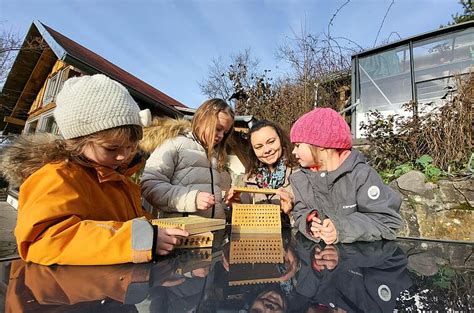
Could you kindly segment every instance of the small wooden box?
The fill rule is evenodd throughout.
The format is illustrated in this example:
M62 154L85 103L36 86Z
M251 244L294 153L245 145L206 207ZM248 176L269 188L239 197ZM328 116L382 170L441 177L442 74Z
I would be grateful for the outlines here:
M167 228L176 228L181 229L187 231L191 235L198 234L210 231L220 230L225 228L225 219L218 219L208 218L192 215L194 216L153 219L152 224L164 229Z
M233 204L232 213L232 233L281 233L281 225L280 206L271 204Z

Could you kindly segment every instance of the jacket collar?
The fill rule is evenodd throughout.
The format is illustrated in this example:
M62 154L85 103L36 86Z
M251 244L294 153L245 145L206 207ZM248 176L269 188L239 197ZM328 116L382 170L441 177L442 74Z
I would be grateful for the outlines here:
M302 169L303 172L310 176L315 175L319 176L323 173L325 173L326 178L329 185L333 184L342 176L350 172L352 172L355 167L360 163L366 163L365 158L358 150L351 149L351 153L336 170L332 171L326 171L314 172L306 168Z

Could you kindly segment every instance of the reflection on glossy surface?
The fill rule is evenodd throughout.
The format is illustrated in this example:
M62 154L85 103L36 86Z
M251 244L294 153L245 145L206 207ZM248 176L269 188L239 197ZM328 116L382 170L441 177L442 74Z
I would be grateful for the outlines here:
M29 311L60 312L67 310L81 312L102 311L125 312L136 312L135 305L128 305L142 301L144 297L137 298L137 291L145 290L149 280L150 270L150 264L135 265L93 266L43 266L24 262L20 260L11 262L6 303L6 312L25 312Z
M400 292L409 287L411 282L406 269L407 259L404 253L394 241L381 241L370 243L358 243L333 246L322 246L305 241L298 241L297 248L301 263L301 268L297 275L296 294L290 310L296 312L314 312L339 310L338 312L354 311L359 312L392 312L396 305L396 300Z
M240 312L374 312L448 310L466 312L472 310L473 245L469 244L440 243L408 240L359 243L330 246L320 245L285 231L280 238L231 238L222 232L215 241L213 248L177 251L174 255L149 264L129 264L109 266L45 266L24 263L20 260L0 263L0 299L6 298L5 312Z
M268 283L275 283L283 281L280 269L284 262L284 257L285 251L283 247L282 238L281 234L250 235L252 234L232 234L230 243L229 264L229 286L246 285Z

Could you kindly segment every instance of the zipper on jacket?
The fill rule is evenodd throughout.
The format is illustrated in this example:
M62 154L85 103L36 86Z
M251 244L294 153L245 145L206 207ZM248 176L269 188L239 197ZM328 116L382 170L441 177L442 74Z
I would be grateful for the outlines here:
M210 167L211 183L211 191L214 196L215 196L214 193L214 183L213 178L212 165L212 163ZM215 202L212 207L212 213L211 217L214 218L215 212Z

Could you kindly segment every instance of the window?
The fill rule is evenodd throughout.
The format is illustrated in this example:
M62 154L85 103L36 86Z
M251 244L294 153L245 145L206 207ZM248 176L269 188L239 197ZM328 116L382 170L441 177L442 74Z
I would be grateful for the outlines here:
M34 134L36 131L38 124L38 119L35 120L31 121L30 120L27 124L26 130L26 134Z
M43 99L43 104L47 104L53 101L55 97L61 72L61 71L54 75L48 80L46 88Z
M47 104L55 101L57 95L62 88L65 81L69 78L82 75L81 73L71 66L69 66L59 71L55 74L48 80L45 92L43 98L43 104Z
M444 96L448 87L452 87L454 82L453 75L467 73L474 60L473 49L474 51L474 30L471 28L465 30L420 41L413 44L413 58L415 73L415 84L417 92L417 100L421 103L430 102L439 99Z
M44 116L41 121L41 130L44 132L54 134L58 134L58 128L55 120L53 115L51 113L50 115Z
M404 112L400 107L411 100L412 96L410 66L410 56L408 44L397 48L360 58L359 63L360 104L356 110L356 121L357 125L356 134L358 138L362 136L359 129L360 123L367 120L367 113L372 110L377 110L385 115Z
M360 84L360 91L361 109L365 112L375 109L381 111L394 108L399 108L401 104L408 102L411 98L410 56L408 46L403 46L398 48L361 58L359 62Z

